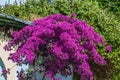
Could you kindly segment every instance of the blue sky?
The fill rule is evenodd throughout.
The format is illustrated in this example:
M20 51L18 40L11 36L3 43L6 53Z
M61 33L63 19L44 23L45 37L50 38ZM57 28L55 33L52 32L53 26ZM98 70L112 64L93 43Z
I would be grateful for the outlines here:
M14 0L0 0L0 5L4 5L6 3L10 2L10 4L12 4L16 1ZM17 2L22 1L26 1L24 0L16 0Z

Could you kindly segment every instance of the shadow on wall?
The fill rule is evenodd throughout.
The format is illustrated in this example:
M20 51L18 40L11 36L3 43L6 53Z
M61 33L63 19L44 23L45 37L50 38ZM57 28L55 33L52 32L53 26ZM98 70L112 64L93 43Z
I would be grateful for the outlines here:
M59 74L56 74L55 79L56 80L59 78L62 78L62 80L72 80L72 75L70 75L67 77L65 77ZM37 73L36 77L37 75L37 80L42 80L44 73L39 74L41 73ZM43 79L46 80L50 80L47 78Z
M8 80L6 79L2 76L1 76L3 68L4 70L5 68L5 66L1 58L0 59L0 80Z
M58 80L56 79L61 78L63 80L72 80L73 79L73 75L72 74L66 77L59 74L56 74L55 76L55 80ZM38 73L37 71L37 75L35 76L37 76L37 80L43 80L43 79L44 73ZM73 70L73 68L74 67L70 66L71 70ZM51 79L45 78L44 79L45 80L49 80Z
M70 75L67 77L65 77L59 74L56 74L55 79L56 80L59 78L62 78L62 80L72 80L73 76L71 75ZM20 73L21 69L22 69L26 71L29 67L28 65L21 65L23 66L19 66L17 67L17 71L19 71ZM36 76L37 80L42 80L44 75L43 71L42 73L36 72ZM44 78L44 80L50 80L48 78ZM18 80L18 79L19 78L15 79ZM72 67L71 68L72 70ZM16 74L16 76L17 76L17 75ZM1 79L0 78L0 80L1 80Z

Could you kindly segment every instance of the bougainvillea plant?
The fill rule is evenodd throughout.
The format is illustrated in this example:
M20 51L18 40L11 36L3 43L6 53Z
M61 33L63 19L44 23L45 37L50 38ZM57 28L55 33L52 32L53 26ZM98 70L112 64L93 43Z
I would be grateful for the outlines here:
M61 75L66 76L73 73L74 72L78 73L80 77L80 80L93 80L93 72L89 64L89 61L94 61L96 64L101 65L106 65L107 63L97 51L97 47L100 43L101 44L110 52L112 51L111 46L107 45L105 41L103 39L98 33L94 31L94 28L90 26L83 20L79 20L76 18L74 18L75 14L72 14L70 17L68 16L63 15L59 14L53 14L55 15L50 15L48 16L34 21L34 25L32 26L27 26L22 29L19 31L15 31L12 33L12 37L13 39L3 48L6 50L12 50L17 44L18 46L17 50L15 53L11 53L9 59L10 59L14 62L15 62L19 65L23 64L27 64L35 66L36 64L36 70L40 72L44 71L45 72L45 76L49 78L51 80L55 80L55 77L56 73L60 73ZM72 65L73 69L70 68L70 65ZM61 80L60 78L57 80Z

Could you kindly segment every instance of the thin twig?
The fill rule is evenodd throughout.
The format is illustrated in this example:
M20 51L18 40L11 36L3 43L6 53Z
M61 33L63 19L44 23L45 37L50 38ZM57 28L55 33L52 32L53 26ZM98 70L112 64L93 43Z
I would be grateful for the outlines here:
M34 76L34 80L36 80L36 60L34 60L34 67L33 65L34 69L33 76Z
M45 80L45 75L44 73L42 80Z

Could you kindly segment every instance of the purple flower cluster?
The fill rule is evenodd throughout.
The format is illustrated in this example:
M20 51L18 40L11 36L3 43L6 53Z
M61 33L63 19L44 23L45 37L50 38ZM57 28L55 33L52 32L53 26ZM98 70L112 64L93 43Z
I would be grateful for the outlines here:
M5 70L7 69L3 69L2 71L2 75L6 78L7 78L7 74L10 73L10 69Z
M106 46L106 42L103 39L98 33L94 31L94 28L88 25L85 21L81 20L81 21L76 18L74 18L75 14L71 15L71 17L62 15L60 14L54 14L41 19L35 20L34 22L34 26L27 26L19 31L12 32L14 33L12 35L13 39L3 48L6 50L11 50L15 45L19 45L19 46L16 52L11 54L10 57L13 61L18 63L25 62L29 62L31 65L33 62L36 54L37 55L38 55L37 51L41 52L42 51L44 52L42 53L52 57L47 57L47 58L44 63L46 63L43 65L46 71L45 73L46 77L49 77L50 79L51 80L55 80L54 76L55 76L56 73L59 73L66 76L72 73L71 71L70 65L74 66L73 67L73 71L78 73L79 74L81 78L80 80L93 80L93 73L90 68L89 62L87 61L93 61L99 65L104 65L107 63L106 62L100 55L97 51L96 49L98 44L103 44L103 46ZM107 48L111 53L111 47L108 46ZM43 56L40 53L39 54L39 56ZM41 50L43 49L44 47L45 51Z
M24 80L25 78L25 73L23 69L20 70L22 71L17 71L17 76L18 80Z
M107 47L108 52L112 52L112 48L109 44Z

